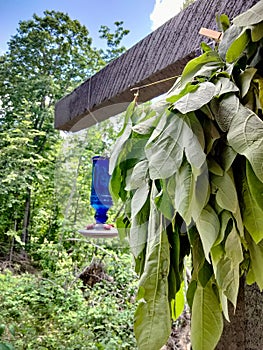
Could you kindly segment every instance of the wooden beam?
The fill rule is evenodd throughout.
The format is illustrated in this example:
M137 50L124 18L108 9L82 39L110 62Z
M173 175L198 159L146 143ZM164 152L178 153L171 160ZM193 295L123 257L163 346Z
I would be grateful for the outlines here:
M197 0L186 9L171 19L131 48L126 52L78 87L70 94L66 96L56 103L55 110L55 128L68 131L77 131L92 125L124 111L133 98L133 93L129 90L136 86L143 85L172 76L180 75L186 63L197 54L200 43L205 38L198 34L201 27L216 29L216 14L227 14L230 19L256 4L259 0ZM173 79L140 91L140 102L145 102L168 91L173 83Z

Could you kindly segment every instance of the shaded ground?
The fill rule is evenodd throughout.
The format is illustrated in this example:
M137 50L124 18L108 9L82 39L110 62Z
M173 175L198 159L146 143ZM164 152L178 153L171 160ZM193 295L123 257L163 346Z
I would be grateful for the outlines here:
M29 256L28 256L26 252L22 251L20 252L12 252L12 253L11 257L8 253L8 256L3 254L0 254L0 272L3 272L7 270L11 271L13 274L17 274L28 273L35 274L37 270L36 269L33 265L33 263Z
M105 267L101 260L98 260L94 259L89 266L88 266L80 273L78 277L82 280L84 286L88 286L92 288L95 284L104 280L111 282L114 280L111 276L107 275L105 271Z

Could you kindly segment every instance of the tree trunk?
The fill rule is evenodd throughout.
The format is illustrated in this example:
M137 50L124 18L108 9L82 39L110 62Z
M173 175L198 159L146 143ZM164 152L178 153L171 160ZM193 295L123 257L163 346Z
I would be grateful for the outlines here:
M232 306L230 306L230 318L231 322L229 323L225 321L223 334L216 350L258 350L263 349L263 293L259 291L258 285L254 284L251 286L246 285L243 277L240 282L240 290L238 298L237 308L235 314Z
M14 236L12 236L10 245L9 254L9 261L11 264L13 257L14 247L15 241ZM17 232L17 219L15 219L14 226L14 232Z
M31 195L31 190L32 189L28 188L26 197L24 214L23 227L22 235L21 239L23 243L27 244L30 240L29 235L30 214Z

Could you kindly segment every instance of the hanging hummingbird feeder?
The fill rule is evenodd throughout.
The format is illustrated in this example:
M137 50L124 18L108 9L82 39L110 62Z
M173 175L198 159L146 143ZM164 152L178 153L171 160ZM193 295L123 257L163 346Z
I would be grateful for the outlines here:
M110 178L109 171L109 158L100 156L96 156L92 158L92 183L90 201L91 205L95 211L95 223L87 225L84 229L79 230L78 232L85 236L96 238L109 238L118 236L118 232L116 228L112 225L106 223L108 218L107 213L110 208L113 204L111 196L109 190L109 182Z

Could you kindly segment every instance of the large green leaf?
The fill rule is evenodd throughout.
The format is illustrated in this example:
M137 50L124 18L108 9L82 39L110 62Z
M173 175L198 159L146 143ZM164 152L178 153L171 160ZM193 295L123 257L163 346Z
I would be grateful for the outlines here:
M201 268L199 269L198 274L198 280L202 287L205 288L205 287L211 278L213 274L213 270L212 265L205 260Z
M187 223L188 225L189 223L189 209L191 201L192 193L192 173L190 164L185 160L181 167L180 168L177 172L175 178L176 178L175 193L174 201L176 210Z
M226 296L232 303L236 308L236 304L239 287L239 281L240 277L239 270L239 265L233 265L231 261L228 257L224 256L224 258L223 258L218 262L215 274L216 280L220 288Z
M192 177L192 183L193 181L192 190L192 197L190 205L189 217L193 217L192 218L195 223L198 220L201 213L203 209L206 205L209 199L210 192L210 188L208 174L207 164L205 163L202 168L200 175L196 176L193 173Z
M151 135L148 140L148 143L150 143L157 139L159 136L163 131L166 125L168 117L169 118L171 114L171 113L168 109L164 108L163 112L161 114L159 119L158 120L157 126L155 127Z
M248 187L252 197L258 207L263 211L263 182L258 179L255 175L248 161L246 163L246 174Z
M233 19L233 23L238 26L246 27L247 26L256 24L262 21L263 21L263 1L261 0L255 5L249 9L245 12L241 14Z
M220 301L223 314L225 318L229 323L230 321L228 309L228 300L225 294L223 293L221 289L218 290L219 294L219 297Z
M207 203L209 191L208 173L205 165L203 171L199 176L195 176L193 172L189 163L185 160L175 176L175 194L174 198L175 208L179 213L186 223L188 225L190 225L192 218L195 222L198 219L203 209Z
M220 223L217 215L213 209L210 205L207 205L202 211L197 221L196 222L197 229L199 233L207 261L210 262L210 259L209 254L212 247L216 241L216 240L218 236L220 227Z
M247 275L247 282L250 284L257 283L261 291L263 290L263 275L262 271L263 261L263 240L261 240L257 245L254 241L248 234L246 234L246 238L248 242L249 251L250 255L250 264L249 271Z
M125 190L129 191L132 190L136 189L142 186L142 184L145 184L146 186L148 167L148 161L146 160L141 160L143 161L139 161L134 167L132 171L131 175L127 181L126 179L126 185Z
M221 151L220 159L224 170L227 171L230 169L237 155L237 154L231 146L228 146L230 145L226 143Z
M206 141L206 154L210 153L216 140L217 140L220 138L220 134L216 126L216 124L214 121L207 118L204 120L203 127L204 133ZM213 116L211 111L210 108L209 109L207 105L208 113L210 112L211 114L211 118L214 119L214 116Z
M161 136L152 143L153 144L148 143L146 150L146 155L149 162L149 174L151 179L165 179L170 177L180 168L183 158L183 149L179 143L174 139L179 137L178 133L180 133L174 126L174 136L167 133L167 129L165 129Z
M149 186L145 179L141 183L139 188L135 192L131 200L130 208L131 212L129 216L132 217L129 237L129 241L132 252L136 259L144 249L147 239L148 226L149 214ZM140 172L137 173L141 176Z
M188 126L191 131L195 134L190 136L193 136L196 142L197 141L198 141L202 150L204 150L205 146L205 138L203 129L199 120L197 116L194 112L190 112L186 114L188 115L179 115L184 121ZM187 158L193 167L194 167L195 161L194 163L193 157L190 157L190 154L187 154L187 151L186 154ZM196 167L199 168L199 166ZM191 160L192 158L192 162Z
M253 67L249 67L239 75L238 80L238 84L240 88L241 97L244 98L244 97L248 92L251 85L252 80L257 71L257 69Z
M177 110L183 114L198 110L199 109L203 106L207 104L213 97L215 93L215 86L213 83L209 82L203 82L205 83L200 83L200 84L197 89L186 94L175 102L174 101L173 106L172 108Z
M172 221L176 213L174 203L174 196L171 196L167 188L167 184L166 180L163 180L162 183L162 189L160 193L156 196L155 201L156 205L160 211L165 217L171 221Z
M263 239L263 211L254 198L252 194L249 186L247 177L245 171L241 172L242 180L242 204L241 209L243 220L244 225L257 244ZM250 175L250 181L252 180ZM251 185L253 186L253 182Z
M211 282L204 288L198 285L195 292L192 309L191 330L191 343L194 350L214 350L221 336L223 329L223 318L218 299L214 292L213 287Z
M127 108L124 117L124 122L121 131L119 132L118 137L122 137L121 136L125 131L128 124L131 124L131 119L133 114L134 114L136 106L136 102L135 100L131 102Z
M148 225L148 220L144 213L140 212L138 215L133 218L131 225L129 238L129 242L132 254L133 254L135 258L138 258L141 253L145 247L147 241ZM146 215L150 215L146 211Z
M211 73L217 70L222 67L223 67L223 63L217 52L213 51L208 51L210 52L206 52L200 56L189 61L182 72L181 83L184 84L191 81L196 75L211 76Z
M171 321L170 308L168 300L168 285L169 263L170 257L169 244L164 225L164 220L162 216L158 211L154 203L154 199L157 194L157 191L153 186L151 202L151 211L149 221L149 227L144 270L139 282L139 293L138 291L139 303L135 315L135 319L134 330L139 350L159 350L166 342L170 334L171 328Z
M122 135L119 137L114 146L114 148L110 158L109 171L110 174L112 174L114 169L118 163L118 159L126 141L128 140L131 134L132 130L132 128L131 123L128 123L123 131Z
M183 268L182 260L180 259L183 259L180 254L181 252L181 244L180 240L179 229L177 225L170 224L167 228L167 233L170 246L170 269L168 279L169 277L169 301L175 300L176 293L178 292L181 287L182 277L182 273L181 269Z
M224 239L226 235L229 231L229 228L232 228L233 224L233 219L229 211L225 210L223 210L221 214L220 212L220 232L215 243L215 245L217 245L221 243Z
M122 201L125 201L127 195L126 186L127 184L129 189L129 184L132 173L133 167L139 162L145 159L145 154L144 149L147 139L146 137L132 137L133 135L131 131L131 125L132 124L128 123L126 129L117 141L110 160L110 174L111 172L110 190L114 201L117 201L120 197Z
M261 23L256 24L251 27L251 36L252 42L256 42L262 39L263 35L263 22L259 22Z
M193 303L194 297L195 292L197 288L197 281L193 279L192 279L188 286L187 292L186 294L187 302L191 310L192 310Z
M185 287L184 280L181 284L181 288L180 289L176 294L175 304L176 312L173 318L175 320L181 315L184 309L185 305L185 296L184 298L185 291Z
M149 115L154 115L149 118L145 119L136 124L132 127L132 130L138 134L145 135L150 135L154 129L157 125L160 117L158 113L154 112Z
M239 265L243 260L243 253L240 236L239 235L236 229L235 225L233 225L232 229L227 238L225 242L225 252L226 256L230 259L232 264L235 265Z
M118 236L120 240L120 241L124 241L128 236L129 238L130 224L129 222L128 222L126 217L125 214L119 215L116 219L115 223L118 230Z
M239 101L235 94L228 94L222 99L221 100L216 98L211 101L210 106L217 123L221 130L225 132L229 130L232 120L236 115L238 111L239 105Z
M182 253L182 248L180 240L179 229L176 224L170 224L167 229L168 238L170 246L170 269L168 278L169 288L169 299L171 307L171 316L173 320L177 319L183 311L185 302L184 297L184 290L185 288L182 274L184 266L183 262L184 256Z
M198 274L200 269L203 265L205 261L205 258L203 246L200 237L199 233L196 227L197 226L192 225L188 230L188 235L191 246L192 259L193 265L192 263L193 268L192 273L192 280L198 280Z
M217 15L217 24L219 28L218 30L222 30L224 33L230 26L230 22L229 17L225 14L223 14L219 16L219 19Z
M237 60L241 55L245 49L248 44L250 39L249 32L247 29L244 29L241 33L232 43L229 47L226 53L226 61L230 63L231 63Z
M211 181L215 189L215 194L216 200L219 206L224 209L228 210L234 213L237 209L238 205L238 199L235 184L231 176L226 172L225 172L223 176L219 176L215 175L211 176Z
M125 114L123 127L120 133L119 132L119 137L116 142L112 153L110 159L109 169L109 173L112 174L113 170L117 164L117 160L119 157L120 152L122 149L125 143L131 135L132 129L131 117L135 110L136 105L134 100L128 107Z
M109 186L109 190L111 195L114 202L117 202L119 198L119 194L121 186L120 176L121 172L121 169L118 167L117 167L113 169L113 173L111 175Z
M193 113L187 115L183 115L179 113L175 114L171 112L164 128L157 139L150 139L146 146L145 152L149 163L150 179L164 179L169 177L176 173L182 164L184 152L193 169L201 169L202 166L206 159L203 149L203 136L202 127ZM194 127L194 132L191 128L192 124Z
M131 203L131 212L132 218L136 216L140 211L143 207L148 197L149 191L149 187L148 183L144 182L142 182L141 186L136 190L132 198Z
M215 275L216 275L217 267L218 264L223 257L224 255L224 248L222 243L220 244L214 245L211 250L211 255L212 263Z
M209 157L207 160L207 161L209 172L215 175L220 176L222 177L224 174L224 172L220 165L216 162L214 158Z
M170 103L174 103L183 97L183 96L188 95L188 94L197 90L199 86L199 84L193 84L189 82L186 85L183 89L173 88L170 90L169 94L166 99L166 101Z
M242 32L242 28L233 25L229 27L224 33L222 41L219 43L218 52L221 57L225 59L226 54L228 50L231 45L236 39L240 34Z
M213 248L211 253L216 280L218 284L220 290L232 303L236 307L238 293L239 287L239 281L240 277L239 272L239 266L243 259L243 252L240 237L236 228L233 224L232 228L226 239L224 250L222 244L219 245Z
M239 92L239 90L237 86L227 77L219 76L216 81L215 88L215 95L218 97L225 94L229 93L233 92L231 93Z
M247 108L239 104L238 112L236 114L232 119L231 125L228 133L227 137L229 144L236 152L245 156L249 161L252 167L254 172L261 182L263 182L263 122L254 112Z

